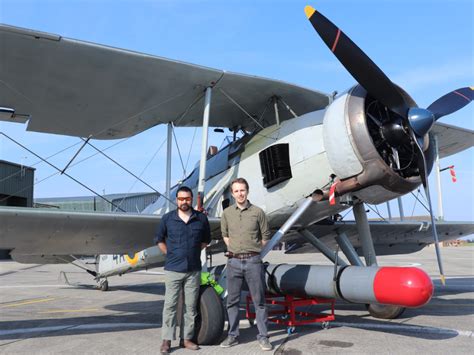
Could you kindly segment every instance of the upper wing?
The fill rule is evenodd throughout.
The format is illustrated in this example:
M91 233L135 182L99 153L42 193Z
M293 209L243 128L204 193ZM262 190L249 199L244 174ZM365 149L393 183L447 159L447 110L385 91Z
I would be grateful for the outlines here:
M264 110L274 96L279 96L299 115L326 107L330 97L322 93L279 81L228 72L139 53L66 38L56 35L4 25L0 25L0 106L16 110L14 115L0 114L0 120L24 122L29 119L28 130L42 132L84 137L91 136L96 139L113 139L131 136L158 124L172 121L178 126L201 126L203 105L200 101L207 86L214 86L210 116L210 125L220 127L241 127L250 129L257 124L225 96L226 93L250 114L260 120L262 127L274 123L274 110ZM280 110L280 121L292 117L287 110Z
M419 250L432 243L433 240L430 222L418 221L389 222L379 221L369 221L371 233L377 255L385 255L411 253ZM336 249L335 237L340 233L345 232L360 255L362 255L361 246L355 221L348 221L346 222L336 222L333 224L316 224L308 228L313 234L330 247ZM436 225L440 241L451 240L474 233L474 222L437 222ZM294 243L298 244L299 248L294 249L293 253L314 252L314 248L310 246L302 236L296 235L291 238Z
M431 133L438 137L438 141L440 158L443 158L452 155L469 148L474 146L474 131L467 129L454 126L442 123L436 122L431 131Z
M0 249L12 249L15 254L34 255L62 255L81 254L85 255L106 254L123 254L142 250L153 245L153 240L156 228L161 219L160 216L136 214L69 212L44 210L29 208L0 208ZM209 218L212 234L220 230L220 223L219 219Z

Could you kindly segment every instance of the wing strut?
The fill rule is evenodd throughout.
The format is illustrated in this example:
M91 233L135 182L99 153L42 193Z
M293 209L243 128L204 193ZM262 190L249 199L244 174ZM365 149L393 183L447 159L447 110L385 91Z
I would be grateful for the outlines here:
M173 140L172 133L173 128L171 123L170 121L167 125L167 136L166 167L166 195L167 199L166 204L166 211L169 212L171 207L171 195L170 197L171 189L171 166L172 144L172 138Z
M332 250L312 233L308 230L304 229L300 231L300 235L301 235L318 250L324 255L332 262L336 265L341 266L347 266L347 264L342 260L336 257L337 253Z
M438 220L441 220L440 221L444 220L444 215L442 201L441 175L440 158L439 151L439 147L438 134L433 134L435 149L435 169L437 186L438 208Z
M260 254L262 259L267 255L269 251L271 251L274 246L277 245L283 236L298 220L301 216L308 208L314 201L312 196L305 199L301 204L292 214L287 220L280 228L272 237L269 241L263 248Z
M203 205L204 193L206 170L207 160L208 138L209 119L211 99L212 87L207 87L205 93L204 111L203 115L202 136L201 152L199 172L198 188L197 199L197 210L203 210Z

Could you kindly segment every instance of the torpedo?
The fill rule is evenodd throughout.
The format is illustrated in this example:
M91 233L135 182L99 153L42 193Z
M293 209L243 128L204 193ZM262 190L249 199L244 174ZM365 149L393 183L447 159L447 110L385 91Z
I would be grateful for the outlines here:
M277 295L291 295L303 297L317 297L342 299L350 302L370 304L375 303L408 307L420 307L429 302L433 294L433 283L429 276L421 269L414 267L380 267L374 266L370 267L350 266L341 267L293 264L282 264L274 265L270 264L267 268L266 277L267 290L271 293Z

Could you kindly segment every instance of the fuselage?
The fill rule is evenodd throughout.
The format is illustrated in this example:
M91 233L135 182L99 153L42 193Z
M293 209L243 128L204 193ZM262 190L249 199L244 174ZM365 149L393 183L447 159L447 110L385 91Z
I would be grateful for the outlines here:
M370 203L382 203L404 194L419 186L420 180L418 176L403 177L386 164L375 147L367 125L364 102L364 92L357 86L338 97L323 110L319 110L272 125L252 134L248 134L224 147L217 153L207 158L203 206L209 216L219 218L226 207L233 203L230 191L230 184L233 179L243 176L249 183L249 200L265 211L272 229L277 230L302 203L305 199L316 191L327 191L336 179L340 181L338 199L344 199L349 202L356 198L360 201ZM312 203L298 220L297 225L304 226L310 225L342 211L350 207L350 203L341 203L330 204L327 199ZM199 163L196 167L183 181L171 188L170 196L171 200L179 187L184 185L192 189L197 196L199 173ZM162 215L167 212L167 199L160 197L157 201L146 208L143 213ZM121 264L115 266L115 273L140 268L140 264L131 263L126 257L110 256L107 260L121 260Z

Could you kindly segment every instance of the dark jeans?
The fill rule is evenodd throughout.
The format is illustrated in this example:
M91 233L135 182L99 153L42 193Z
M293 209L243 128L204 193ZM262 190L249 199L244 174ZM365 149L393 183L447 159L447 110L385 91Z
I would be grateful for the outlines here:
M227 309L230 329L228 334L236 338L239 334L239 312L240 298L242 285L244 280L247 282L254 305L256 316L256 321L259 333L257 339L268 337L267 328L267 310L265 306L265 288L263 264L260 256L255 256L248 259L244 259L230 258L227 263L227 289L228 293L227 300Z

